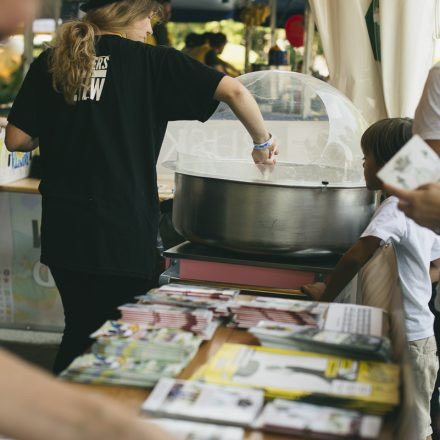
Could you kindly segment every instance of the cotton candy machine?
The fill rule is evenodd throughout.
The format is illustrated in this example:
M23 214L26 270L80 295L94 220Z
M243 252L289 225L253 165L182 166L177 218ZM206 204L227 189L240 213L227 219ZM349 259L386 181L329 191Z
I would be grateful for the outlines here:
M175 193L173 213L173 223L177 230L189 240L196 243L212 245L235 251L266 254L291 253L298 255L318 255L344 252L357 239L367 224L376 206L375 194L366 189L363 177L360 138L366 126L360 114L350 101L336 89L325 83L312 77L293 72L263 71L244 75L238 78L253 94L259 105L269 130L278 139L280 150L277 166L256 166L250 157L252 140L227 105L222 104L207 123L189 122L185 126L183 140L178 149L177 161L167 165L175 170Z

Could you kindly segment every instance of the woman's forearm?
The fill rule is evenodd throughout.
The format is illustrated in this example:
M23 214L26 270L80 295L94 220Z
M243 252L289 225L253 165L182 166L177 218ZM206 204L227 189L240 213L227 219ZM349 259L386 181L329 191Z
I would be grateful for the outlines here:
M255 100L248 90L238 81L226 75L219 84L215 93L214 98L227 103L239 120L240 120L247 130L255 143L262 143L268 140L269 134L265 127L264 121L258 106Z

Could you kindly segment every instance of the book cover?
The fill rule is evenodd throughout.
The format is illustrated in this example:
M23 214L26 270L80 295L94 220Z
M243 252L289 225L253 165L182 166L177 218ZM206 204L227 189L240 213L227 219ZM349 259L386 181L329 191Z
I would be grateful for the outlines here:
M176 440L243 440L244 436L244 429L237 427L221 426L217 425L180 420L164 419L151 419L150 421L156 424L166 431L173 435Z
M315 353L237 344L223 344L217 352L192 378L218 384L250 387L263 389L267 397L307 400L313 402L334 402L345 407L356 408L379 413L386 412L399 404L399 389L400 371L398 365L374 361L358 361L351 359Z
M259 420L259 427L264 431L295 435L305 434L309 437L317 438L334 439L348 438L353 439L374 439L379 436L382 425L382 417L378 416L363 414L359 412L326 406L322 406L299 402L280 399L274 399L273 401L266 404Z
M352 356L363 358L385 360L391 360L392 354L390 340L386 337L335 331L322 329L315 327L304 326L272 321L261 321L255 326L248 329L259 341L261 345L270 347L290 349L309 350L337 355Z
M203 383L198 381L188 381L163 378L156 385L154 389L142 406L143 411L156 416L187 419L241 426L250 426L263 406L264 400L264 393L260 390Z

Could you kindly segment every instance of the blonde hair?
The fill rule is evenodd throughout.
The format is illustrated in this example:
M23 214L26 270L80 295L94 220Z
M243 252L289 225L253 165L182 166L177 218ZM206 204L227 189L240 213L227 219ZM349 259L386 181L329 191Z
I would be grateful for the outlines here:
M90 10L82 19L69 22L64 24L58 29L49 58L49 71L52 75L52 85L57 92L62 93L67 103L71 104L75 103L75 95L82 89L89 90L95 55L95 37L101 33L124 34L133 22L143 19L151 15L160 13L160 7L156 0L122 0L103 7Z

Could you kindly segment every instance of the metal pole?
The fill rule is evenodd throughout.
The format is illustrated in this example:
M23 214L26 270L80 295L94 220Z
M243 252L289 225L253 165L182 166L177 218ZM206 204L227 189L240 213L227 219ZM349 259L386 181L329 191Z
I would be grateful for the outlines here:
M276 43L276 35L277 15L277 0L270 0L270 6L271 10L270 23L271 32L270 45L272 48Z
M252 30L251 26L247 25L246 24L245 31L245 71L246 73L250 71L250 63L249 59L250 51L251 38Z
M56 30L59 26L59 22L61 17L62 1L60 0L55 0L54 3L53 8L54 6L54 11L53 15L55 20L55 28Z
M23 64L23 72L25 76L33 60L33 41L34 37L33 28L33 22L31 22L26 25L24 33L24 41Z
M245 27L244 41L245 49L245 73L249 72L250 70L250 62L249 58L251 47L252 26L246 24ZM251 4L251 0L247 0L245 4L245 7L249 7Z
M315 29L315 24L313 15L308 0L306 4L305 15L305 41L303 62L302 69L302 73L306 74L310 74L310 70L312 65L313 51L313 44Z

